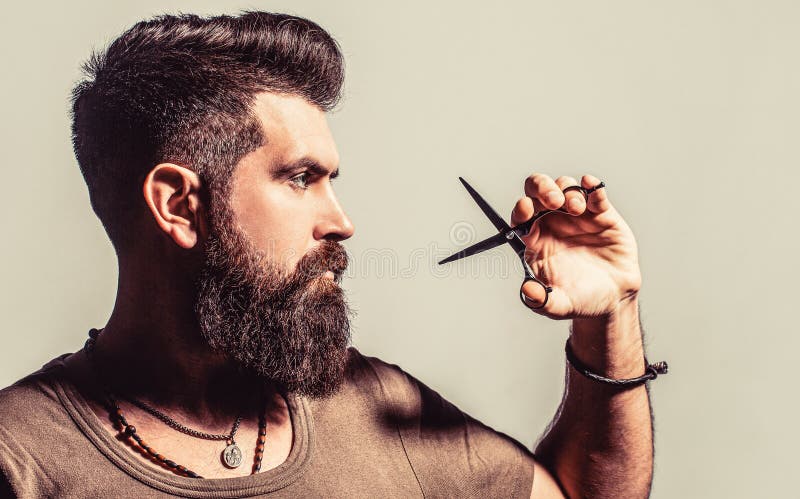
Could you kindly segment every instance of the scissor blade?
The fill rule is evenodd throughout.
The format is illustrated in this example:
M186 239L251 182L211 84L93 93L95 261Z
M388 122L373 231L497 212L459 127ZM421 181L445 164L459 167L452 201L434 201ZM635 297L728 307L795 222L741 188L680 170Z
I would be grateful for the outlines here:
M509 230L510 228L503 218L498 215L495 211L471 185L463 178L459 176L459 179L469 193L481 209L498 231L505 232Z
M440 265L473 255L501 245L508 241L504 232L496 235L474 244L438 262Z
M521 259L525 259L527 248L525 244L521 239L518 234L515 234L513 238L507 241Z

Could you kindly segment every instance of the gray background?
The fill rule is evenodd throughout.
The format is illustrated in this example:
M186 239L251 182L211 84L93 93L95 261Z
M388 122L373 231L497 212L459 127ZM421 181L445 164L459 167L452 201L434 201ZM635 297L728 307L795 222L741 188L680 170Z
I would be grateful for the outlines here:
M569 324L549 321L525 310L516 298L521 276L508 248L461 267L437 268L430 261L493 230L455 178L463 174L499 209L508 214L531 171L578 176L589 171L608 182L610 195L638 236L644 280L641 300L650 358L668 360L673 371L651 386L658 427L654 497L794 497L797 430L796 357L800 343L794 323L799 239L796 230L800 116L800 7L791 1L442 2L184 2L170 1L110 2L96 1L6 4L0 31L2 54L2 245L0 385L6 385L60 353L80 348L89 327L103 325L112 307L116 281L115 255L92 211L68 141L68 94L90 49L102 46L138 19L165 12L221 13L247 8L290 12L315 19L340 41L347 59L348 77L344 104L329 118L343 158L337 190L357 229L347 246L354 260L346 285L356 312L354 342L362 351L399 364L476 417L532 446L554 412L562 392L563 344Z

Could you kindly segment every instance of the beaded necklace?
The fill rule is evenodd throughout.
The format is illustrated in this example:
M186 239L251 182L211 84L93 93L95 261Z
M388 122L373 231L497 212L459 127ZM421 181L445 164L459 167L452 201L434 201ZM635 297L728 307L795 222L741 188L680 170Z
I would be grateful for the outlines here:
M193 471L167 458L150 447L137 432L136 428L127 421L120 408L116 398L108 388L103 386L105 394L105 404L114 425L117 430L127 443L141 453L177 474L193 478L204 478ZM241 421L241 416L237 417L228 435L206 433L194 430L176 421L167 415L144 403L137 400L125 397L129 402L146 411L174 429L188 435L211 440L224 440L228 443L221 455L221 461L227 468L235 468L241 464L242 452L233 439ZM265 411L262 410L259 417L259 423L257 443L251 475L260 472L266 438L266 424ZM92 327L84 347L88 359L98 379L102 379L94 357L94 350L100 331Z

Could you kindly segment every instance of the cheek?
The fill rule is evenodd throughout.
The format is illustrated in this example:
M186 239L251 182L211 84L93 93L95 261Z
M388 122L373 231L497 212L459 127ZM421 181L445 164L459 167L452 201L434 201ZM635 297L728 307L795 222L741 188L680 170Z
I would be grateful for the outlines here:
M308 208L304 209L300 200L276 191L255 196L240 196L235 207L239 224L254 246L264 253L268 259L288 269L294 269L299 259L303 257L312 246L313 240L313 225Z

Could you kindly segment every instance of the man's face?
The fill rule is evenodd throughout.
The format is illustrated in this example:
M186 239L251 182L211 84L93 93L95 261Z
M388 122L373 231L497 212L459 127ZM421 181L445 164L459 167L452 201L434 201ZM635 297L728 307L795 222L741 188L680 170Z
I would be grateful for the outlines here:
M267 144L244 157L234 171L230 205L240 227L258 250L263 251L268 259L292 270L300 258L326 240L342 240L350 237L355 230L335 197L330 180L338 174L339 156L323 111L297 96L282 96L270 93L262 93L257 100L255 110L262 122Z
M337 169L338 155L323 112L299 97L261 94L254 109L263 123L266 145L245 156L237 166L232 179L229 201L212 207L211 232L205 246L205 263L198 280L197 314L203 336L213 349L226 355L245 369L263 378L275 381L294 391L314 396L329 395L338 385L343 375L349 339L349 316L344 294L338 284L347 264L346 252L337 242L352 236L353 227L336 200L330 182Z

